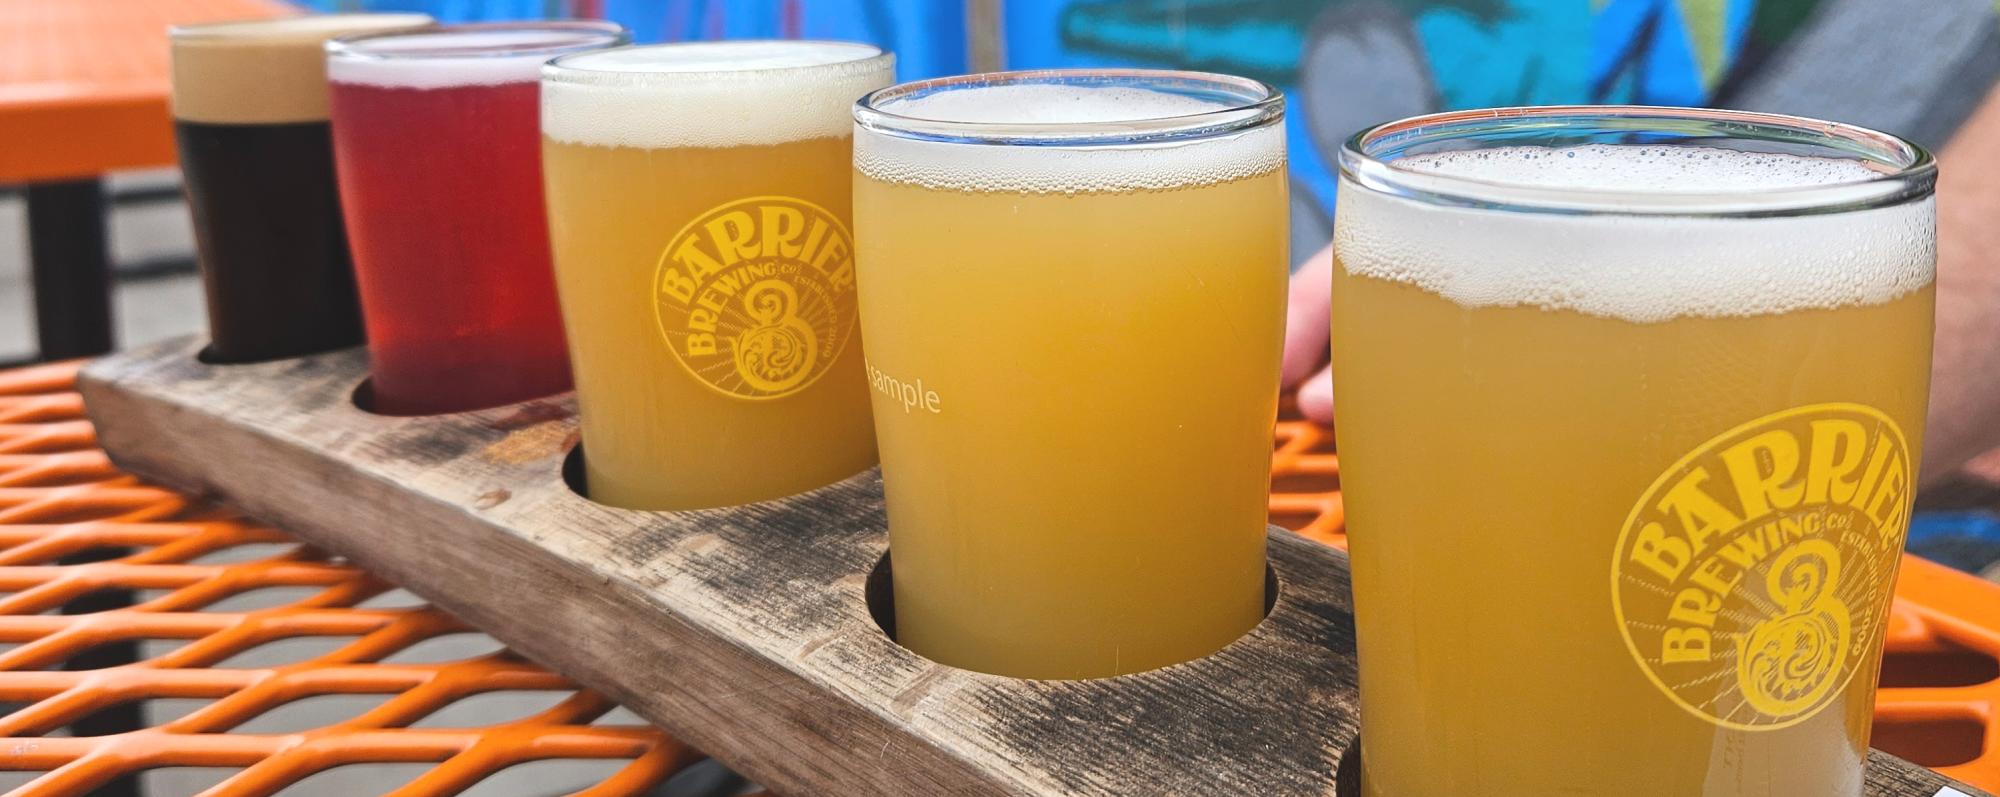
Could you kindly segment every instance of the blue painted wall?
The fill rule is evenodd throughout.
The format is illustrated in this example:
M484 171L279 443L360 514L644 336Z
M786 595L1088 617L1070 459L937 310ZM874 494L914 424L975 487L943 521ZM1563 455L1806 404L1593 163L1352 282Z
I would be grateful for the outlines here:
M355 11L420 11L449 22L514 20L568 17L602 18L617 21L632 30L636 42L649 42L751 38L799 38L865 41L897 53L899 79L908 80L967 72L964 5L960 2L899 0L308 0L307 5L320 10Z

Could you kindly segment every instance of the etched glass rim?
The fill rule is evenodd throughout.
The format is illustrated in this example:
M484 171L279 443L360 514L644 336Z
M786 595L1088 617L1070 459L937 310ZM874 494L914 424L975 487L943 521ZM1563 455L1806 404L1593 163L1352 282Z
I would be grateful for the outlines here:
M456 59L511 58L542 56L554 57L580 50L594 50L630 41L630 32L620 24L608 21L579 19L455 24L427 28L383 31L338 37L326 42L328 57L353 60L390 61L410 59ZM483 33L547 33L547 39L531 44L454 45L448 42L459 37L476 38ZM439 41L438 45L398 48L397 40L431 36Z
M543 66L542 79L560 82L594 83L605 77L638 80L678 80L724 76L750 77L834 68L850 69L860 65L872 65L884 59L894 59L893 54L875 45L855 41L802 39L734 39L732 40L655 43L605 48L559 56ZM636 52L701 49L725 50L734 48L753 49L776 44L829 49L840 48L854 50L854 57L834 59L806 64L792 64L779 66L737 67L722 64L715 68L679 70L656 70L578 66L572 62L581 59L622 55Z
M426 14L411 12L357 12L351 13L305 14L258 19L243 19L169 26L167 31L170 42L188 43L214 40L218 41L309 40L335 33L354 34L365 30L397 31L434 30L438 24L434 18Z
M1089 147L1168 143L1206 139L1276 123L1283 119L1285 97L1275 88L1258 80L1216 73L1174 70L1090 68L1003 71L946 77L904 83L871 92L855 103L853 113L856 124L869 131L904 138L945 143L999 146ZM885 105L948 91L1015 85L1055 85L1137 89L1220 99L1217 109L1191 114L1097 122L988 122L927 119L884 110Z
M1341 176L1364 188L1430 204L1509 211L1583 215L1651 215L1717 217L1792 216L1855 211L1900 204L1934 194L1937 169L1935 159L1924 147L1898 136L1848 124L1787 115L1730 110L1650 106L1547 106L1480 109L1417 116L1364 129L1346 141L1338 157ZM1811 185L1689 192L1559 187L1420 172L1395 163L1425 145L1459 149L1589 143L1600 137L1659 139L1619 143L1659 146L1694 146L1762 143L1774 151L1859 161L1879 173L1866 179Z

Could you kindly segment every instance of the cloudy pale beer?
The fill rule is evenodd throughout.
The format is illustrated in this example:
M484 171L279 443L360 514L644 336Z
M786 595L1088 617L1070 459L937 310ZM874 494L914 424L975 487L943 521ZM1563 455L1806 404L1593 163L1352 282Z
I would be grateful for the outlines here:
M480 24L349 38L328 45L332 124L344 211L368 337L372 409L394 415L457 412L536 398L570 389L570 372L551 268L541 169L539 81L541 65L560 54L620 44L626 36L614 23L578 21Z
M1552 794L1730 797L1861 794L1872 703L1893 580L1905 536L1925 416L1932 322L1934 239L1929 156L1889 136L1785 118L1712 112L1560 110L1403 123L1358 138L1345 155L1335 242L1333 332L1338 442L1349 521L1361 669L1364 793L1381 797ZM1674 131L1658 143L1628 144L1619 134L1646 129Z
M1018 677L1088 679L1150 669L1210 654L1247 632L1262 617L1266 502L1287 265L1287 196L1281 100L1254 81L1183 73L1004 73L907 85L873 95L857 111L856 212L864 335L888 505L898 642L949 665Z
M629 508L668 509L729 505L799 493L860 472L874 463L875 451L856 320L849 108L856 98L891 81L893 57L867 45L827 42L733 42L638 47L567 56L545 68L543 88L544 169L556 274L579 398L589 496L596 501Z
M338 35L428 26L430 18L412 13L311 16L181 27L171 30L173 111L179 158L193 219L209 322L211 360L234 362L289 357L355 345L363 340L355 289L342 223L329 130L324 41Z

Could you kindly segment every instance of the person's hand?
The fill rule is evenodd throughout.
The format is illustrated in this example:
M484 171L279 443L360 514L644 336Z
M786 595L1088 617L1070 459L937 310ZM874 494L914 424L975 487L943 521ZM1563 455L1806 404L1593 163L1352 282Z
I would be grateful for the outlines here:
M1281 375L1282 384L1287 387L1298 386L1298 406L1307 419L1330 424L1333 419L1333 399L1329 353L1332 254L1330 244L1311 256L1291 277Z

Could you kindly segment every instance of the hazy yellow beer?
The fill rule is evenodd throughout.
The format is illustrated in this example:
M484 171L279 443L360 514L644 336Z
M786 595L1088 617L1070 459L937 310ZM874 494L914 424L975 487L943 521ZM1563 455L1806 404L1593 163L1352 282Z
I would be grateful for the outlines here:
M1360 650L1365 793L1382 797L1589 794L1672 797L1859 796L1886 613L1907 524L1925 416L1932 322L1933 170L1928 155L1887 135L1781 117L1667 109L1543 109L1517 115L1471 114L1398 123L1357 137L1345 153L1335 240L1333 331L1338 442L1349 521ZM1647 145L1624 143L1633 131L1657 133Z
M984 75L905 85L870 96L856 111L856 215L864 333L888 505L899 642L937 662L1032 679L1100 677L1158 667L1215 652L1257 624L1262 611L1266 498L1286 280L1287 210L1281 99L1253 81L1183 73L1054 73Z
M893 57L867 45L827 42L729 42L625 48L558 58L545 68L543 88L544 167L555 269L580 406L588 488L592 499L627 508L674 509L727 505L780 497L831 483L870 467L875 455L856 319L855 249L851 226L851 105L862 94L891 82Z

